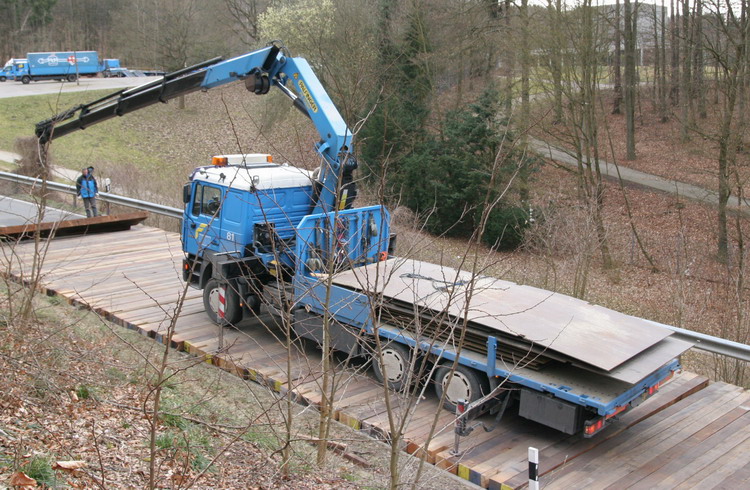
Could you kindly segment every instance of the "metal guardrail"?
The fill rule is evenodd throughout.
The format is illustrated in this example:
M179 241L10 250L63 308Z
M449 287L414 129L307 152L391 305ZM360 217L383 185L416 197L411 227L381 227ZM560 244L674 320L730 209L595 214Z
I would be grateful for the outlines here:
M744 361L750 362L750 346L745 344L707 335L673 326L658 324L673 331L676 338L692 343L694 348L712 353L734 358Z
M182 219L183 210L181 209L158 204L109 193L99 192L99 199L105 202L137 209L178 219ZM0 180L32 186L40 185L43 180L35 178L7 172L0 172ZM49 190L73 195L77 194L75 186L55 182L47 180L47 187Z
M694 348L705 351L738 359L743 361L750 362L750 346L736 342L656 322L650 321L652 324L672 330L676 338L692 343ZM108 193L100 193L99 199L110 203L134 208L174 218L181 219L183 213L182 209L162 205ZM6 172L0 172L0 180L34 186L42 183L41 179L34 178ZM58 183L51 181L47 181L47 189L75 195L76 191L75 186Z

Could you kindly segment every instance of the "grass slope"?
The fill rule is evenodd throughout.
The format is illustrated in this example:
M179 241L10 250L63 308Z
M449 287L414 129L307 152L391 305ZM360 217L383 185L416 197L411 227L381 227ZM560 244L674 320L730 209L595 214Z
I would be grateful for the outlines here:
M125 127L120 119L116 118L105 125L99 125L89 128L84 132L75 133L54 142L53 153L57 162L61 165L76 168L95 164L100 155L107 155L107 159L117 163L139 162L143 164L155 164L159 161L155 156L141 150L138 143L142 136L138 131ZM94 100L112 91L102 91L6 98L0 100L0 149L12 151L17 138L34 136L34 128L36 123L75 105Z

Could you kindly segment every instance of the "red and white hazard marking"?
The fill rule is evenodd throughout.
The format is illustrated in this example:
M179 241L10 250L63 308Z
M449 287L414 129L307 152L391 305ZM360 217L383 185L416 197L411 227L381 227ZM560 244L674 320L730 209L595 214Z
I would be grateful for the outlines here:
M219 286L219 295L218 316L221 320L225 318L226 291L226 286Z

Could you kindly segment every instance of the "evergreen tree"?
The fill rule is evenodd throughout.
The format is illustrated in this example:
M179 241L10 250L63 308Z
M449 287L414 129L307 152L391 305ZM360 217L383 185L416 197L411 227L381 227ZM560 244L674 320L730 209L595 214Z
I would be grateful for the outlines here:
M527 172L535 162L514 147L514 136L507 126L507 120L502 120L498 115L500 100L497 90L491 87L482 94L478 101L466 108L455 110L446 115L440 137L427 139L418 150L403 159L403 174L401 180L403 201L410 208L421 213L428 213L427 228L432 233L469 237L480 224L484 203L495 201L517 171ZM509 196L505 196L490 214L483 239L487 244L501 248L514 248L520 244L523 228L528 222L528 212L510 204ZM500 165L496 165L496 158L500 159Z
M396 6L394 0L382 0L381 5L381 38L379 43L382 91L373 103L375 108L360 133L360 158L369 177L379 179L387 163L387 182L392 185L398 181L405 157L418 149L426 137L425 123L429 114L429 99L433 89L427 56L430 51L425 21L420 3L416 3L408 18L409 23L403 40L396 44L392 42L390 32L391 15Z

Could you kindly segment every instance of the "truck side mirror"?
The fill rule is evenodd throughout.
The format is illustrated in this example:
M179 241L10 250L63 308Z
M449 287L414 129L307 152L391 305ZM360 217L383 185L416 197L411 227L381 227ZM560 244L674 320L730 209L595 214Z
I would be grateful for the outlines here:
M190 189L191 185L192 184L188 183L183 186L183 203L187 204L188 203L190 202L191 198Z

